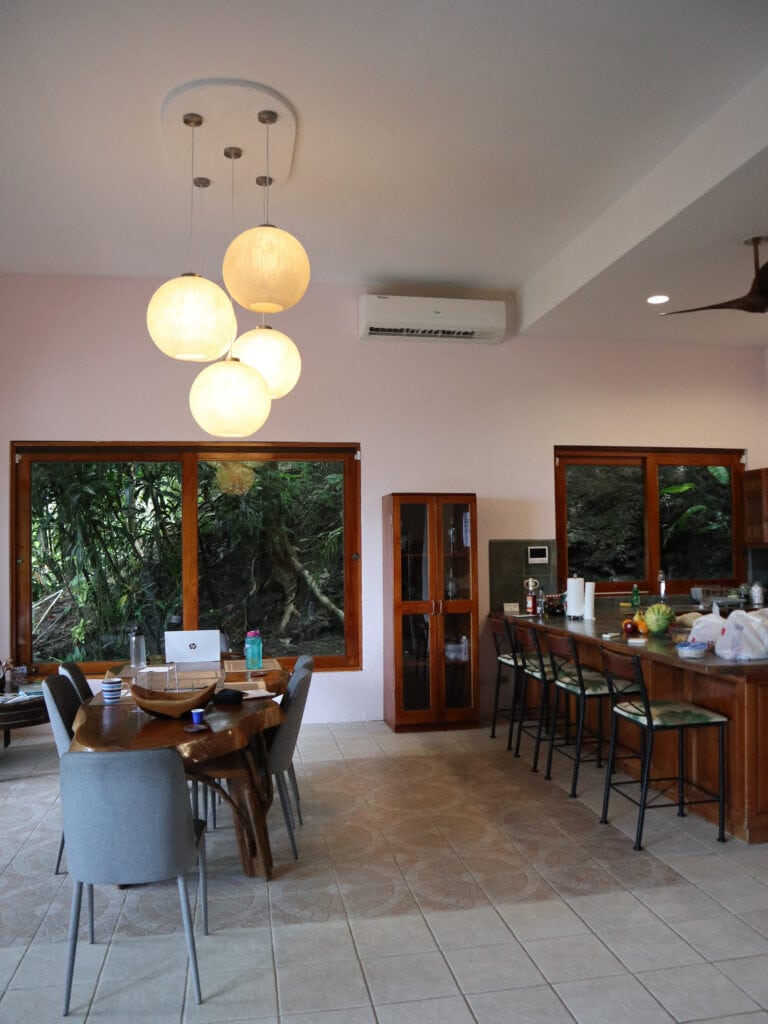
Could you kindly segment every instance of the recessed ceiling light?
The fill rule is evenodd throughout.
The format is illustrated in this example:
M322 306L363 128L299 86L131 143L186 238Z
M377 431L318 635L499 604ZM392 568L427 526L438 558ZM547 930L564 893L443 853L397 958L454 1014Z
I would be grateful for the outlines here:
M663 304L669 301L669 296L661 294L653 295L647 298L647 303L655 305L659 304Z

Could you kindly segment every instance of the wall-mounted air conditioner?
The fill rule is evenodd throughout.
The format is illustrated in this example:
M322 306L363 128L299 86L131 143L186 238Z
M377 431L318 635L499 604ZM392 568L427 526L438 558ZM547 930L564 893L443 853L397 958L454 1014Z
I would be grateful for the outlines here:
M498 343L504 338L506 327L506 305L502 300L444 299L421 297L381 295L362 295L359 301L359 339L407 339L485 343Z

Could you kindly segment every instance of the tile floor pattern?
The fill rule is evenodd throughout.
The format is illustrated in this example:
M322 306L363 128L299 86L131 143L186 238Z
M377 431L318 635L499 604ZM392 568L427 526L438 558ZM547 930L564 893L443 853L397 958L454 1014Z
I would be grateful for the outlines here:
M768 847L716 843L714 826L695 818L679 819L670 811L651 813L646 827L647 851L635 854L630 847L635 815L628 802L614 797L611 826L597 823L603 772L585 768L578 801L566 796L571 763L558 756L550 783L483 730L395 735L381 722L303 727L298 768L305 822L298 834L300 861L291 860L278 803L270 816L277 867L273 882L242 878L226 810L209 838L211 935L197 939L204 1004L191 1000L174 883L126 890L97 889L97 944L79 943L71 1019L94 1024L240 1022L267 1024L507 1024L653 1024L672 1021L768 1022ZM60 1021L70 880L52 873L59 832L58 761L47 730L18 731L0 760L0 1024Z

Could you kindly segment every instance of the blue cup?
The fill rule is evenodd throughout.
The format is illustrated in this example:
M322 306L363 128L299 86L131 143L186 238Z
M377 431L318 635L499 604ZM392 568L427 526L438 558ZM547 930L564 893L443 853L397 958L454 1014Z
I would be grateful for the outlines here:
M108 679L103 681L101 690L103 698L105 704L114 704L119 703L121 697L122 687L122 679Z

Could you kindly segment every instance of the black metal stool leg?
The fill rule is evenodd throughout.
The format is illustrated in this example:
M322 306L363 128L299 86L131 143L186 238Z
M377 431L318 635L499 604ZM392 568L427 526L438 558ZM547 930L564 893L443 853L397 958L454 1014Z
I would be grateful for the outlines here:
M555 686L553 709L550 724L550 732L546 767L544 776L546 780L551 780L551 769L553 756L556 726L559 707L560 687Z
M495 738L496 734L496 723L497 719L500 690L502 674L500 661L497 665L497 671L495 687L492 722L492 726L490 734L490 738Z
M634 849L638 851L642 849L642 837L649 786L653 746L653 736L652 727L644 731L646 741L642 744L644 752L642 766L641 785L640 804L638 814L636 836Z
M684 729L678 729L678 816L682 817L685 816L685 775L684 771L685 765L685 752Z
M718 809L719 813L718 818L719 829L718 834L718 842L725 842L724 815L725 787L725 758L724 754L725 740L725 723L718 724L718 753L719 759L718 774L719 796Z
M576 731L576 736L572 776L571 789L569 795L572 799L576 797L579 771L581 758L584 728L584 722L586 710L586 699L581 693L578 698L578 713Z
M611 784L611 778L613 773L614 767L616 743L617 725L616 715L612 712L611 714L608 762L607 760L602 812L600 819L600 823L607 823L607 817Z
M522 670L522 678L521 695L519 711L519 715L514 753L515 758L520 756L520 749L527 694L527 676L524 670Z

